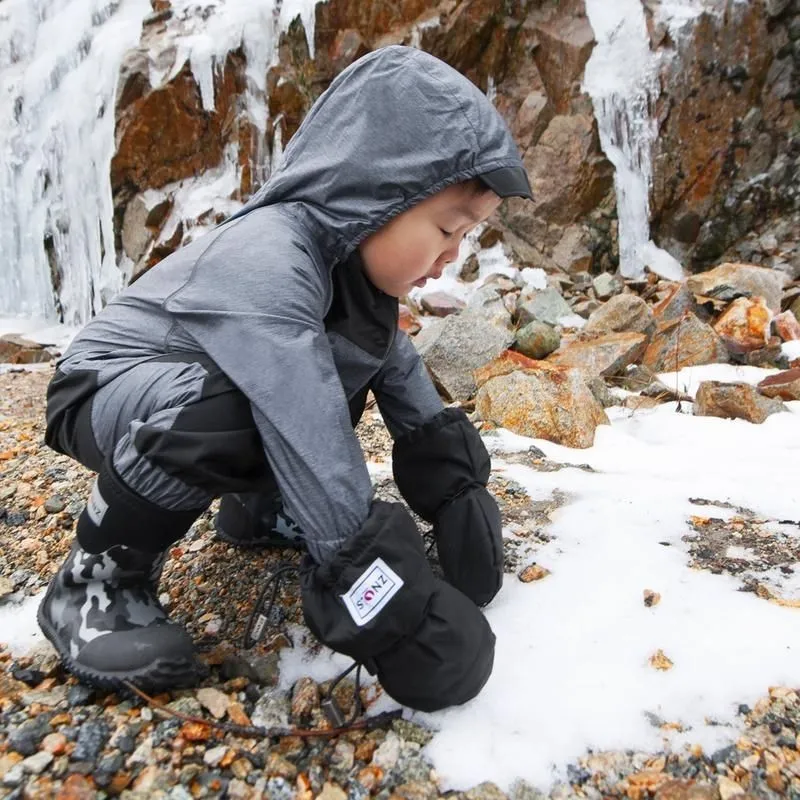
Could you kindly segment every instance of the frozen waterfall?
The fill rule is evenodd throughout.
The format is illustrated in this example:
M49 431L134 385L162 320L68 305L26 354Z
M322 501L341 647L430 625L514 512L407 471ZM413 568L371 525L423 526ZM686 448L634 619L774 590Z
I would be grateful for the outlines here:
M586 9L597 42L585 71L584 88L592 98L603 150L614 166L619 228L620 273L629 278L640 278L647 267L667 278L679 280L682 275L681 266L670 254L656 246L650 238L650 194L652 178L652 151L658 127L653 112L659 93L659 59L652 51L641 0L586 0ZM672 3L683 8L688 3Z
M61 318L67 325L83 322L121 287L121 276L116 267L109 168L114 146L114 98L119 67L126 50L138 43L143 17L152 11L149 0L5 0L0 7L0 259L0 314Z
M120 66L127 51L139 44L143 19L152 12L151 0L1 0L0 19L0 316L39 317L72 325L83 324L126 284L127 276L115 250L110 165L115 145L115 99ZM230 50L243 46L248 62L246 107L258 129L266 132L266 70L276 57L278 35L299 14L313 46L315 0L173 0L170 24L178 55L175 72L188 60L200 88L204 107L214 109L213 75ZM151 85L156 86L172 77L151 69ZM257 164L257 175L264 176L265 165Z

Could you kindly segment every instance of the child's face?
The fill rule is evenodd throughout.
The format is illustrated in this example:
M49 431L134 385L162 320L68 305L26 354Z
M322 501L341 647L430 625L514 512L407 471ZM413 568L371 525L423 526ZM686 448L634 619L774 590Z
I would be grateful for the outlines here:
M501 198L490 190L478 191L473 183L455 185L439 192L400 214L361 243L360 251L367 276L373 285L385 293L398 298L405 295L415 286L423 286L428 278L438 278L446 265L456 259L461 241L466 233L493 213L501 202Z

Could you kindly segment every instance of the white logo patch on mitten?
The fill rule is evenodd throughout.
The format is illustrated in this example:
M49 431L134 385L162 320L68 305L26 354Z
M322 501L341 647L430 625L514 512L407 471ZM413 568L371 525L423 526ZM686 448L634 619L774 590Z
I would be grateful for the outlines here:
M389 601L399 590L403 586L404 582L381 558L377 558L341 597L356 625L362 626L379 614Z
M95 481L86 508L89 516L96 526L100 526L108 509L108 504L102 496L98 486L97 481Z

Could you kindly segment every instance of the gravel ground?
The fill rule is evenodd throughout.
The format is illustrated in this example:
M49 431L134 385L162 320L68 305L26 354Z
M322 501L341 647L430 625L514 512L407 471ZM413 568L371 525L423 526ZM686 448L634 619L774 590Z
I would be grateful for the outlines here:
M30 656L15 659L0 644L0 798L192 798L209 797L342 800L367 798L419 800L444 796L494 800L507 796L487 782L464 793L441 794L435 772L420 750L432 733L400 719L372 731L357 730L335 737L248 737L168 715L138 696L92 691L63 672L49 647L38 648ZM320 701L331 687L303 677L288 691L279 690L279 649L290 644L282 633L250 651L240 649L244 626L266 572L294 554L256 554L236 550L214 539L213 506L172 550L161 585L161 598L174 618L186 625L200 646L210 674L198 688L163 693L155 699L175 712L240 725L319 727L326 724ZM725 749L705 754L698 746L678 753L588 753L568 768L569 782L552 788L549 797L703 800L714 798L800 798L800 698L792 688L774 687L752 709L741 705L742 736ZM37 371L0 373L0 605L14 603L42 590L68 550L74 524L90 488L91 474L67 458L56 455L42 445L44 397L52 366ZM533 503L518 487L495 476L491 485L514 537L507 542L508 571L526 581L543 577L532 560L537 544L549 541L545 528L550 514L565 498ZM797 554L783 538L777 548L757 550L759 522L743 511L738 518L741 545L757 551L765 570ZM390 439L380 421L369 414L358 430L367 458L378 463L390 453ZM739 565L693 549L694 566L734 572ZM300 610L294 586L281 595L286 620L300 623ZM547 472L560 468L534 450L513 457ZM399 499L390 478L377 474L377 491L385 499ZM544 798L532 787L520 782L510 793L514 800ZM713 526L722 551L724 523L697 518L696 527ZM343 706L352 701L352 683L336 692ZM361 691L366 706L375 701L378 689Z

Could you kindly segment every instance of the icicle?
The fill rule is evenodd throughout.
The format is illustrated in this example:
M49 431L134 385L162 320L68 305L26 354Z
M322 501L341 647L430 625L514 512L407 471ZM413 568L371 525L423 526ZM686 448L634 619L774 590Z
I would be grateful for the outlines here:
M640 0L619 0L613 4L602 0L587 0L587 13L595 33L597 43L585 71L584 88L592 98L603 150L614 166L619 226L620 273L629 278L640 278L646 266L667 278L678 279L682 276L681 266L672 256L659 248L650 239L649 204L652 176L652 150L658 127L652 112L659 93L657 56L651 52L646 22Z
M7 121L0 129L0 274L0 313L61 319L68 324L84 323L122 285L114 250L113 213L109 173L114 144L114 102L119 66L127 50L138 43L142 18L152 11L149 0L4 0L0 8L3 35L0 45L0 118Z

